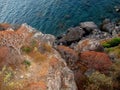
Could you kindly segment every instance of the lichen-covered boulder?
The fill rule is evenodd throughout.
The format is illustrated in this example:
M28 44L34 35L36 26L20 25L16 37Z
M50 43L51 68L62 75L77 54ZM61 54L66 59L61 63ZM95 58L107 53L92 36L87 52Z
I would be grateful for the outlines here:
M73 69L75 65L79 58L78 57L78 53L76 52L72 49L68 47L63 45L59 45L58 47L57 45L57 49L60 53L62 57L63 57L67 64L70 68L71 69Z
M104 51L104 48L103 47L98 40L92 39L84 39L86 40L79 41L75 48L75 50L79 52L90 51L100 51L100 52Z
M88 68L97 70L104 73L108 73L107 72L111 66L112 64L112 63L108 55L104 53L92 51L85 51L87 52L82 52L80 55L80 59L82 63L86 64L88 67Z

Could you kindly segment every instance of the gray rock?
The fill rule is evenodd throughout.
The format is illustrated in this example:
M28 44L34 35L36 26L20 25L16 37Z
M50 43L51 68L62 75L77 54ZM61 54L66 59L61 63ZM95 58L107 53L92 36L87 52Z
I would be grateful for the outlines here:
M48 89L46 90L77 90L77 88L76 84L74 80L74 76L72 71L68 68L65 62L61 57L59 54L60 53L55 52L56 59L57 57L59 60L59 62L54 65L56 66L52 67L49 67L49 74L47 76L47 83Z
M40 32L36 32L33 37L34 38L35 38L41 41L42 42L46 43L52 46L55 41L55 36L48 34L44 34Z
M93 22L89 21L88 22L84 22L80 23L80 27L84 29L88 32L90 32L95 29L98 29L97 25Z
M117 35L119 31L118 25L117 27L115 23L110 21L109 19L105 19L102 24L101 26L101 30L109 33L114 36L115 35Z
M95 38L97 40L108 38L111 38L112 36L110 33L98 30L95 29L92 33L87 36L86 38L89 38L94 39Z
M79 27L69 28L68 30L66 34L67 35L64 35L61 39L57 40L57 42L58 44L63 43L61 44L69 46L71 43L79 41L83 36L84 36L85 32L83 29L78 26Z
M104 51L104 48L103 47L98 40L92 39L84 39L86 40L79 41L76 47L75 46L75 50L79 52L90 51L100 51L100 52Z

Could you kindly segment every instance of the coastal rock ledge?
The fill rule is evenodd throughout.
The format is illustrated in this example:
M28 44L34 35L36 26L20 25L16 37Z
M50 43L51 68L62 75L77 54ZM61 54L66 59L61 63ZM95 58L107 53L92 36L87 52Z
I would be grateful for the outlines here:
M51 35L47 34L43 34L40 32L31 27L26 24L22 24L22 25L16 27L8 24L0 24L0 70L0 90L77 90L76 84L74 79L74 75L72 71L68 68L66 63L64 59L62 58L61 57L59 53L54 49L52 45L55 39L55 37Z

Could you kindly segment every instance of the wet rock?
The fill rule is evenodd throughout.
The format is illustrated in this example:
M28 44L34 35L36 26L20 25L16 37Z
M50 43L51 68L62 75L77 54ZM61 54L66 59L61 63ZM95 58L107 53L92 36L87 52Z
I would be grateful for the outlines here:
M104 73L107 73L109 69L112 64L111 60L110 59L107 54L99 52L91 51L88 51L84 52L80 54L80 58L81 62L82 62L87 65L89 69L94 69Z
M94 51L103 52L104 50L103 46L102 46L98 40L94 39L84 39L86 40L79 41L76 47L75 46L75 50L79 52L90 51Z

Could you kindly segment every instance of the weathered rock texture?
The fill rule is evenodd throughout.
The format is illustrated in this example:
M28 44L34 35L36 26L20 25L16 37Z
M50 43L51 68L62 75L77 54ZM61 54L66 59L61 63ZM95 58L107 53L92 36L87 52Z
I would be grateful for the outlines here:
M96 51L103 52L104 50L103 46L102 46L98 40L92 39L87 39L79 41L75 48L76 51L78 52L91 51Z
M18 29L14 31L13 29L6 28L4 28L8 30L0 31L0 90L77 90L76 84L74 80L74 75L72 71L68 68L66 63L64 59L62 59L60 55L56 50L52 48L52 45L55 39L55 37L54 36L45 34L45 35L39 32L33 28L27 25L28 24L22 24ZM39 49L42 48L42 50ZM43 50L44 52L41 51Z
M105 74L105 71L108 71L110 67L112 64L112 63L108 55L104 53L92 51L88 51L84 52L80 54L80 58L81 62L87 65L89 69L93 69L97 70L101 72L104 72Z

